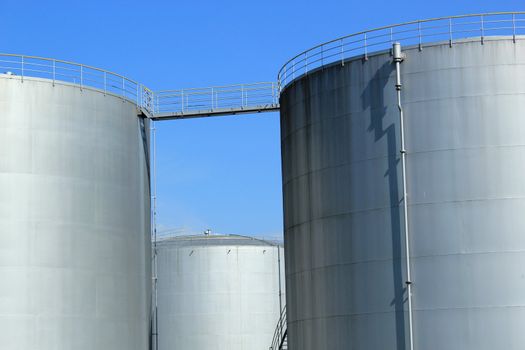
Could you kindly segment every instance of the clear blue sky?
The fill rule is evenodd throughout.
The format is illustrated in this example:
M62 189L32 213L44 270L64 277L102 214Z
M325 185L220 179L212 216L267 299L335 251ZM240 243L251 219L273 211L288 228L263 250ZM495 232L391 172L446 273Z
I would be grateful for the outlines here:
M422 18L478 12L525 10L524 0L388 1L373 0L365 1L304 0L224 1L43 1L1 0L2 18L0 22L0 51L59 58L87 64L114 71L139 81L154 89L180 88L275 80L278 69L288 58L318 43L360 30ZM184 227L197 231L209 228L216 232L261 235L280 235L282 231L282 210L278 113L271 113L254 116L223 117L158 123L158 220L161 227Z

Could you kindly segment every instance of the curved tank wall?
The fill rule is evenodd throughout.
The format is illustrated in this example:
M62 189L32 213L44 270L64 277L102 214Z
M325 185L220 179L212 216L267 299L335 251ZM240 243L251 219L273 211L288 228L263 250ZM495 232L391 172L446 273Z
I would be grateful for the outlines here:
M482 43L478 40L464 40L452 45L437 43L420 51L416 48L403 48L408 58L401 64L406 131L408 194L414 317L415 349L436 350L470 350L521 349L525 341L525 167L525 41L520 37L514 44L512 38L496 37ZM399 159L399 116L396 99L394 66L389 52L379 52L365 60L357 59L324 67L294 81L281 94L281 112L288 324L290 350L408 349L404 254L401 170Z
M283 250L282 246L246 237L216 235L204 236L177 237L160 241L157 246L158 262L158 318L159 350L187 349L198 350L267 350L271 344L273 335L279 316L279 257L281 262L282 288L284 292L284 258L280 258ZM284 293L281 300L284 305Z
M151 276L150 265L150 226L147 124L139 118L134 104L111 95L77 86L36 79L0 75L0 310L1 348L13 350L86 350L101 349L124 350L146 350L149 346Z

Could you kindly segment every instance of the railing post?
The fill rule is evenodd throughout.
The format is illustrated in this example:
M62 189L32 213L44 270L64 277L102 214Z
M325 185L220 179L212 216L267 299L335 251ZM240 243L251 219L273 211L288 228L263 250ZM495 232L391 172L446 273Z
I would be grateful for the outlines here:
M55 86L56 76L56 61L57 60L53 59L53 68L52 66L53 70L53 86Z
M124 97L126 96L125 91L126 91L125 88L125 79L126 78L122 77L122 91L121 95Z
M184 91L182 88L181 93L181 111L184 112Z
M419 45L419 51L422 51L422 36L421 27L421 23L422 22L418 21L418 29Z
M321 66L325 65L324 64L324 45L321 45Z
M141 107L142 101L141 97L139 100L139 95L140 95L142 90L141 88L139 93L139 85L141 84L136 83L136 101L137 107ZM140 100L140 104L139 102Z
M393 45L393 29L394 28L390 27L390 45Z
M106 96L107 90L107 74L105 70L104 72L104 96Z
M452 18L449 18L449 46L452 47L453 36L452 31Z
M293 60L292 67L292 80L296 79L295 78L295 60Z
M515 19L515 15L513 12L512 17L513 33L513 42L516 43L516 26Z
M340 42L341 48L341 65L344 66L344 42L342 38L341 40L341 44Z
M82 92L83 82L83 65L80 65L80 89Z
M368 60L367 49L367 33L364 33L364 60L366 61Z
M241 84L241 107L244 107L244 85Z
M305 52L305 74L309 73L308 72L308 52Z
M484 42L484 17L483 15L479 16L481 17L481 43L483 46Z
M24 56L21 56L21 82L25 81L24 80Z

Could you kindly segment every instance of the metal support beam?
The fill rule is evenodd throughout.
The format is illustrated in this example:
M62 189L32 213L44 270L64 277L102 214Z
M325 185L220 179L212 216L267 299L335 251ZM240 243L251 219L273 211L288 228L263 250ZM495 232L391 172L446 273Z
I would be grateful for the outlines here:
M199 110L182 112L176 112L156 113L150 117L153 120L172 120L196 118L221 116L232 115L246 114L255 113L272 112L279 111L279 104L271 104L271 105L248 107L224 108L219 108L203 110Z

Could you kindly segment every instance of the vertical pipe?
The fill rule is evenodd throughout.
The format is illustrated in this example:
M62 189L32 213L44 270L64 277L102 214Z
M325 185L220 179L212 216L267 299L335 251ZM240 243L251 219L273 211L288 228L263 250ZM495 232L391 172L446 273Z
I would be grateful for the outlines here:
M281 253L280 255L281 248L279 244L277 244L278 254L278 277L279 281L278 285L279 291L279 314L281 314L283 309L282 308L282 294L281 267Z
M106 96L107 90L107 73L108 72L104 71L104 96Z
M400 124L400 149L402 172L403 202L403 215L404 231L406 263L406 280L408 311L409 343L409 349L414 350L413 323L412 296L412 281L410 259L410 249L409 232L408 213L407 190L406 159L405 137L404 124L404 115L401 100L401 93L402 85L401 81L400 64L404 59L404 55L401 51L401 45L398 43L394 43L393 48L393 54L396 71L396 82L395 86L397 93L397 100L399 112Z
M155 344L153 349L158 350L158 289L157 266L157 228L156 224L157 210L156 202L157 203L156 161L156 131L155 122L152 121L151 131L152 139L152 190L152 208L153 206L152 215L153 245L153 277L152 279L154 299L153 309L154 317L153 337Z
M24 56L21 56L21 82L25 81L24 80Z
M83 82L83 65L80 65L80 89L82 92Z

